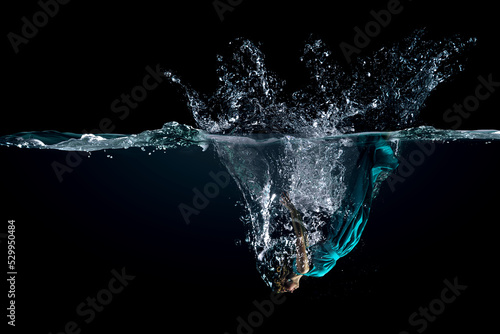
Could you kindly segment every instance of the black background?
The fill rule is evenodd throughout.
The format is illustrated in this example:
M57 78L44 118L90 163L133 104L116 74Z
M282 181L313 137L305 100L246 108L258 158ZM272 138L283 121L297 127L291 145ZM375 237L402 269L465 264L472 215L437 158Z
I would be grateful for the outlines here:
M95 154L59 183L50 166L53 160L64 161L67 152L31 151L2 147L2 232L6 231L7 219L16 219L17 255L16 332L60 333L71 319L81 325L81 333L162 332L237 333L237 317L246 318L255 308L252 302L270 298L255 269L252 257L245 245L237 246L234 239L244 239L240 207L233 205L240 197L233 181L189 226L185 224L176 205L192 201L192 190L209 182L208 171L224 170L213 154L201 154L194 149L150 155L138 151L131 157L119 152ZM195 125L178 90L163 82L122 121L111 110L110 103L142 82L146 66L170 68L200 92L210 93L217 87L216 54L224 53L230 40L240 36L260 42L269 68L287 81L290 89L301 87L308 75L299 60L305 40L312 33L326 41L341 64L348 66L338 46L342 42L353 43L355 25L363 28L372 18L369 11L385 9L388 1L324 2L257 1L245 0L220 20L211 1L139 2L72 2L60 6L58 13L16 54L6 36L10 31L20 35L23 15L30 19L40 8L35 0L4 4L4 79L0 135L21 131L54 130L79 133L98 127L102 118L110 118L116 127L114 133L133 133L156 128L169 121ZM386 186L376 200L361 244L324 279L308 280L253 331L257 333L315 331L346 333L416 331L408 322L408 316L441 295L445 278L469 286L424 332L429 333L449 333L472 325L478 333L495 324L491 316L496 299L495 254L498 195L498 144L473 144L466 147L452 143L438 147L436 152L392 193ZM479 74L500 81L497 45L499 31L494 2L418 1L401 1L402 9L360 55L367 54L426 26L430 37L438 39L457 34L479 38L462 73L453 80L442 85L430 96L422 113L425 123L448 129L452 125L443 121L443 112L474 92ZM122 270L137 277L87 325L75 312L77 305L107 286L113 269ZM500 129L498 116L499 92L494 93L461 125L460 129ZM181 176L190 172L190 179Z

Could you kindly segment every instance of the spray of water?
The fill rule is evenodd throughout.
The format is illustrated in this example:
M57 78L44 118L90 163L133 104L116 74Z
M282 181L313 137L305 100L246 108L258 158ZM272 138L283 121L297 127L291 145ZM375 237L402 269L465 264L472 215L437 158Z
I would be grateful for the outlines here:
M420 30L397 43L382 48L371 55L356 58L347 69L337 63L332 52L322 40L311 37L305 44L301 61L309 72L310 79L301 89L291 92L287 90L286 83L266 67L264 55L257 44L245 39L236 39L229 44L229 56L217 56L219 85L212 95L200 94L171 71L166 71L164 75L183 91L189 109L199 129L172 122L166 124L160 129L129 135L111 134L81 135L51 131L18 133L0 138L0 145L33 148L81 151L153 147L164 150L180 146L199 145L205 150L211 144L235 181L243 196L246 213L242 218L248 231L246 240L256 257L257 266L265 282L270 285L277 266L283 265L286 258L292 256L294 240L289 213L279 202L282 193L286 192L303 217L311 246L324 239L323 228L342 207L349 192L346 181L356 176L358 158L363 151L358 144L368 145L369 132L382 132L394 149L401 141L475 139L500 140L500 131L451 131L422 126L419 115L426 99L439 84L462 70L462 56L465 50L474 45L475 39L455 37L440 41L426 40L424 31Z
M264 55L256 44L246 39L237 39L230 43L231 52L229 57L218 56L219 87L211 96L202 96L169 72L165 74L183 88L189 108L199 128L211 133L234 134L263 132L290 133L308 137L318 137L365 131L389 131L420 125L419 114L426 99L437 85L462 70L461 55L477 41L473 38L465 39L457 36L437 42L425 39L425 30L420 30L401 41L380 49L372 55L357 58L347 70L332 58L332 52L322 40L311 38L306 42L300 59L310 73L310 81L302 89L292 92L286 91L286 83L266 67Z

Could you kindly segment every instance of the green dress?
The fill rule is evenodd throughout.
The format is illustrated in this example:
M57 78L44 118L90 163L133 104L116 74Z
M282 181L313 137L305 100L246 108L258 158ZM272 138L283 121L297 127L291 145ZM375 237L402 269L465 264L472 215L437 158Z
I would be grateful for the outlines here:
M309 250L310 270L304 276L322 277L334 267L338 259L346 255L355 247L359 240L367 222L373 196L373 192L377 179L382 171L391 172L397 168L398 162L391 147L380 135L375 136L371 135L362 137L362 142L357 142L360 150L360 155L356 165L356 170L349 179L345 197L341 206L332 217L331 222L326 228L326 239L322 242L311 246ZM293 259L293 271L298 274L296 267L296 259Z

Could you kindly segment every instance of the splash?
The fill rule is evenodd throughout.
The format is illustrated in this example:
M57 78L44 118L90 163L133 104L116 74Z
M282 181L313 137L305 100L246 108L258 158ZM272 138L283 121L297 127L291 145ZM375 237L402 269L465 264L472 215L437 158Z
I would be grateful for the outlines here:
M244 39L238 39L230 43L231 48L230 57L218 56L219 87L212 96L202 96L169 72L165 73L184 90L188 106L198 126L208 132L226 134L263 132L290 133L308 137L317 137L365 131L382 131L395 130L420 125L419 114L428 95L441 83L464 68L459 57L476 42L475 38L463 39L458 36L437 42L425 39L425 31L421 30L393 45L382 48L370 56L357 58L347 70L332 58L332 52L322 40L310 38L305 45L301 59L309 73L310 81L302 89L287 93L285 81L266 68L264 55L256 44Z
M401 41L385 47L366 57L358 57L347 70L334 60L333 54L322 40L311 38L306 42L300 59L310 73L310 80L302 89L287 93L286 83L266 67L264 55L258 45L248 40L240 38L229 43L228 56L217 55L219 85L212 95L201 94L184 82L170 70L163 74L183 91L189 109L199 129L173 122L167 123L160 129L130 135L114 134L76 134L56 131L24 132L1 137L0 145L37 148L90 151L104 149L154 146L165 149L206 143L215 138L208 135L286 134L304 138L319 138L374 131L385 132L423 126L419 115L427 97L440 84L463 69L461 56L477 42L475 38L464 39L458 36L440 41L425 40L425 30L419 30ZM444 137L468 136L475 137L479 133L451 132L447 133L427 127L426 131L416 130L420 136L425 132L430 133L437 139Z
M252 146L258 146L281 142L287 140L292 143L308 139L311 143L336 140L346 142L352 138L374 134L380 134L385 136L395 143L400 144L422 140L443 143L458 141L470 141L475 140L483 142L496 141L500 139L500 130L443 130L428 126L415 127L396 131L380 132L366 132L342 134L320 137L307 138L296 135L264 134L263 133L230 135L211 134L205 131L175 122L167 122L161 129L153 130L147 130L138 134L80 134L54 131L50 130L46 131L21 132L0 137L0 146L30 149L45 149L67 151L78 151L89 152L103 150L114 150L134 148L152 148L159 151L185 147L196 146L205 151L208 147L226 143L237 143Z
M168 150L181 147L198 146L204 151L212 147L235 181L242 194L246 213L242 218L248 230L246 241L255 255L258 269L266 283L271 286L276 267L282 265L285 258L293 255L293 234L288 212L279 201L282 193L287 192L303 218L311 246L324 240L324 228L333 215L338 214L349 192L345 182L356 174L356 162L360 155L360 142L369 145L369 138L383 137L396 153L404 155L404 143L420 140L437 142L464 141L500 141L500 131L492 130L465 131L439 130L422 124L419 115L426 99L437 86L463 69L461 57L465 51L475 43L475 39L451 38L441 41L425 40L423 31L418 31L399 42L382 48L370 56L358 57L347 70L334 60L334 55L320 39L310 38L305 44L301 61L310 73L310 80L300 90L289 92L284 81L266 67L264 55L257 44L245 39L236 39L230 43L228 56L217 56L219 85L212 95L201 94L184 82L171 71L166 71L165 76L181 89L198 128L172 122L164 124L162 128L134 134L78 134L54 131L26 132L0 137L0 146L75 151L88 151L153 147L158 150Z
M161 129L153 130L147 130L138 134L124 135L126 134L78 134L66 132L50 131L22 132L0 137L0 145L24 148L53 149L68 151L86 151L88 152L109 149L120 149L152 147L159 150L198 145L204 149L207 147L202 137L202 131L176 122L170 122L165 124Z

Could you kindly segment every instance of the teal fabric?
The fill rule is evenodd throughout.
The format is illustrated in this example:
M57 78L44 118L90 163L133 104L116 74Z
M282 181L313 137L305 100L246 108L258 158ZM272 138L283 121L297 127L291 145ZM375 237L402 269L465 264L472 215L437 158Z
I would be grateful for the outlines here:
M367 136L360 145L361 153L357 165L357 171L351 179L346 191L346 195L341 208L334 214L331 220L331 224L327 227L326 238L324 242L315 245L309 248L310 270L304 276L322 277L334 267L338 259L348 254L358 243L368 220L373 194L373 188L379 174L383 171L391 172L397 168L398 162L391 147L381 136ZM293 271L298 274L296 267L296 258L293 262Z

